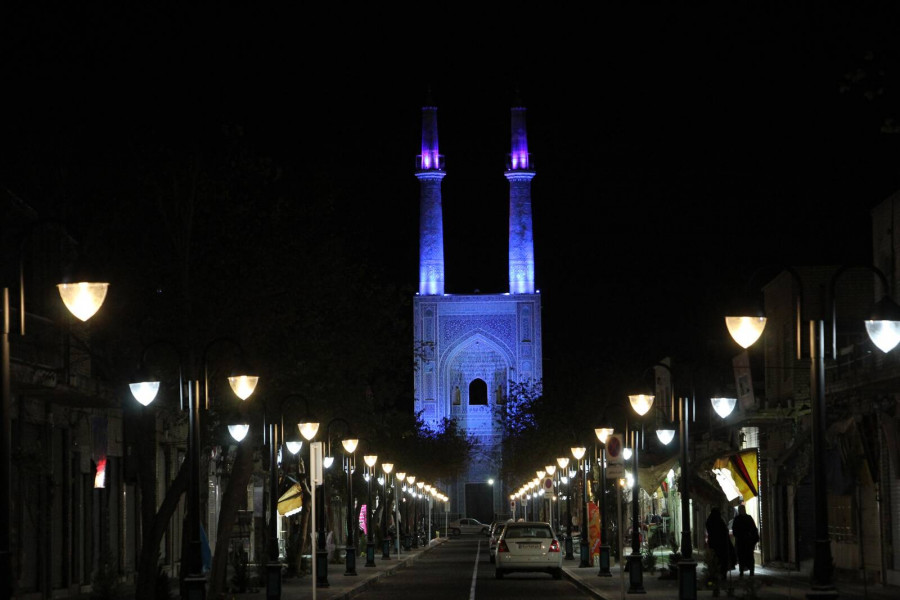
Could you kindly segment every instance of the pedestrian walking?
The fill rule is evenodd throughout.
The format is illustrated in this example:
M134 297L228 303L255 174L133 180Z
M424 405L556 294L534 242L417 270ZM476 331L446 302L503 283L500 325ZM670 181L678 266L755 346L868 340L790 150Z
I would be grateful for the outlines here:
M759 540L759 532L757 527L751 516L746 513L746 509L744 505L740 505L738 509L738 514L734 519L732 525L732 532L734 536L739 570L739 576L743 576L744 571L749 571L749 575L753 577L755 570L754 551L755 547Z
M727 576L727 572L734 568L736 561L736 557L734 548L731 542L727 526L721 515L721 511L719 507L713 507L706 522L707 542L708 546L712 549L716 556L719 569L719 575L722 580Z

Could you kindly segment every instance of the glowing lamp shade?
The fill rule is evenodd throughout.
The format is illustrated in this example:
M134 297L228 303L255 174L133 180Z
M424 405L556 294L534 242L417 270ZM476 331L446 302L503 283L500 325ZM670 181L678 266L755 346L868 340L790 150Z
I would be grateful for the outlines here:
M402 482L406 479L406 473L404 472L397 472L396 475L397 479Z
M545 475L546 474L544 470L537 470L536 472L536 476L540 479L542 479Z
M552 476L555 474L556 470L557 467L553 465L546 465L545 468L547 475Z
M334 457L332 456L325 456L323 459L323 465L325 469L327 469L331 467L334 461Z
M245 438L249 430L249 424L234 424L228 426L229 432L234 440L240 442Z
M383 471L387 474L391 473L393 469L393 463L382 463L382 467Z
M584 455L586 451L586 447L572 447L571 450L573 456L576 460L580 460Z
M559 457L556 459L557 463L561 469L565 469L568 465L569 461L569 457Z
M417 481L415 485L421 490L424 488L425 483L422 481Z
M900 308L889 296L884 296L874 307L870 316L865 322L867 333L874 344L884 353L890 352L900 341Z
M640 394L629 395L629 398L632 409L640 416L644 415L649 411L653 404L655 397L654 395Z
M319 428L319 422L304 422L302 423L298 423L298 428L300 433L307 441L311 441L315 436Z
M762 334L766 324L766 317L760 316L726 316L725 319L727 328L732 338L742 347L747 348L756 342Z
M866 320L865 324L868 335L872 341L882 352L887 353L891 351L900 341L900 322L896 321L878 321Z
M343 439L341 443L347 453L352 453L356 450L359 440L355 438L349 438L347 439Z
M287 441L286 446L288 450L291 454L295 455L301 450L302 446L302 441Z
M154 400L158 393L160 385L160 381L147 381L143 382L130 383L129 387L133 396L138 402L144 406L148 406Z
M227 377L231 387L236 396L242 400L246 400L253 393L258 382L259 376L241 375Z
M94 315L104 302L108 289L109 283L96 283L80 282L71 284L63 283L57 285L62 300L69 311L76 317L82 321L86 321Z
M623 451L623 458L626 460L630 460L633 454L632 449L624 446Z
M614 432L614 428L596 428L595 433L598 439L601 443L605 445Z
M416 476L412 475L408 475L407 478L407 482L411 485L415 484Z
M675 433L675 429L657 429L656 434L660 442L664 445L668 445L674 439Z
M728 398L719 397L715 398L710 398L711 404L717 414L724 419L730 415L735 407L736 403L736 398Z
M364 461L367 466L371 468L372 466L373 468L377 461L377 455L364 455Z

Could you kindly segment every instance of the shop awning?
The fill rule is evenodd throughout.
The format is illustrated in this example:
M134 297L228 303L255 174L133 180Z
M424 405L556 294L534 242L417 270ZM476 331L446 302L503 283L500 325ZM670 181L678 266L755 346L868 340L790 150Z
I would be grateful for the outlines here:
M716 472L718 481L729 500L740 496L746 501L758 495L758 449L754 448L746 450L717 459L713 465L713 471Z
M639 486L651 495L659 488L667 477L669 471L675 469L679 463L678 457L673 457L657 465L648 467L643 467L638 469L639 481Z
M303 503L302 498L302 490L300 484L295 483L280 497L277 506L278 513L283 516L289 516L300 511Z

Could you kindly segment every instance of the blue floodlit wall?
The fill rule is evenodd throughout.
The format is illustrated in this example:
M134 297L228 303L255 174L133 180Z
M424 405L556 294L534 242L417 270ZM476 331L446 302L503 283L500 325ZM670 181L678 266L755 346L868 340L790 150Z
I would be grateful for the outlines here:
M502 430L500 417L512 382L536 382L542 379L541 336L541 302L535 283L531 196L531 179L535 176L528 151L524 108L513 108L511 150L505 176L510 184L509 261L509 293L460 295L446 294L444 288L443 237L441 184L445 174L443 157L438 152L436 107L424 107L422 153L417 156L416 176L420 181L420 237L419 292L414 299L414 339L416 351L415 389L415 411L421 412L426 426L435 429L444 418L454 418L463 430L479 441L465 474L453 482L441 482L451 498L452 511L465 514L465 484L495 480L494 504L498 512L504 512L506 493L499 486Z

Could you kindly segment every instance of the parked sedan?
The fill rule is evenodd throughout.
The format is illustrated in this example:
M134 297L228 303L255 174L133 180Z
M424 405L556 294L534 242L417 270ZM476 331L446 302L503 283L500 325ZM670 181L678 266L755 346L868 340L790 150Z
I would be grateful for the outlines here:
M480 534L489 535L489 526L473 518L462 518L449 524L449 529L452 533L455 530L462 534Z
M531 571L546 572L552 575L554 579L562 579L562 553L559 541L549 524L544 522L513 522L506 524L497 542L495 563L496 567L495 573L496 579L502 579L506 573L521 571Z
M491 564L495 562L497 543L503 529L507 522L514 522L510 519L507 521L495 521L491 523L489 535L490 536L489 545L489 560Z

